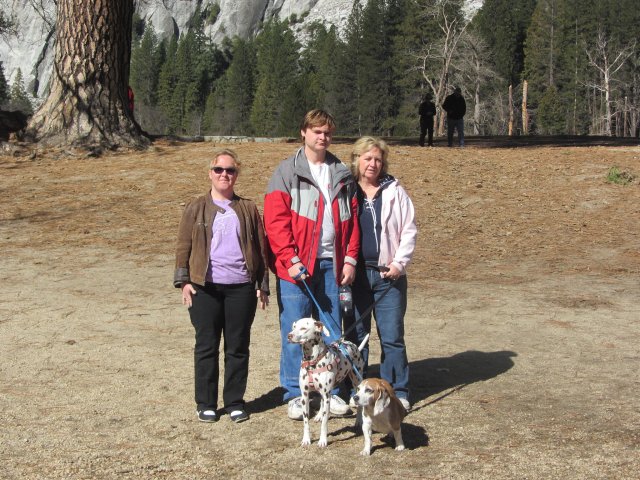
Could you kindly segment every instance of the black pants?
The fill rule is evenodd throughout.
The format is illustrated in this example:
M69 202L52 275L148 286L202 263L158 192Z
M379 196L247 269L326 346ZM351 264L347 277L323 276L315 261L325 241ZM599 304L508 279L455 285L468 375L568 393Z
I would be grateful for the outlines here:
M255 315L257 304L256 290L252 284L226 285L207 283L204 288L194 285L197 293L192 299L192 305L189 309L190 318L195 330L194 364L195 374L195 399L198 410L213 410L217 409L219 369L219 348L221 339L224 334L224 365L225 369L223 395L224 408L230 412L244 407L244 397L247 383L249 359L250 331Z
M419 142L420 147L425 145L425 138L428 132L428 146L433 146L433 142L434 122L432 117L430 120L421 120L421 130Z

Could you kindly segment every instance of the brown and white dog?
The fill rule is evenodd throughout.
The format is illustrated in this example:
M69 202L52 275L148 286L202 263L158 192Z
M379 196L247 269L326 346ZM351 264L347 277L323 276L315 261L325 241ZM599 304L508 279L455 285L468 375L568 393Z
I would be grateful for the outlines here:
M401 423L406 414L405 409L388 382L382 379L374 378L369 378L362 381L357 388L357 393L353 398L359 408L359 418L361 413L364 438L364 448L360 455L369 456L371 451L371 440L372 430L386 434L393 433L396 445L395 450L400 451L405 449L401 432Z
M309 398L310 392L315 391L319 392L322 399L320 408L314 420L322 422L318 446L323 447L327 446L328 420L330 411L331 391L336 386L348 375L351 379L353 385L357 385L360 380L354 371L362 372L364 361L360 352L368 340L368 335L359 347L349 341L340 341L340 348L333 344L327 345L322 338L324 326L321 322L311 318L303 318L293 323L291 332L288 333L288 342L300 344L303 352L303 357L299 377L299 381L302 397L304 429L301 445L305 446L311 443L309 420Z

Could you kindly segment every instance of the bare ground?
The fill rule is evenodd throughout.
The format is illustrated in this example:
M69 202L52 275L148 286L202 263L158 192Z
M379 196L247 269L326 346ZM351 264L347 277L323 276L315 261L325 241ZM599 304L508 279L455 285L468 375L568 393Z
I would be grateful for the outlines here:
M402 426L408 450L397 452L378 434L371 458L361 458L362 437L353 427L353 419L331 419L328 448L299 447L303 425L287 419L278 384L277 306L257 314L252 337L252 357L247 398L251 420L236 426L225 416L215 425L197 423L192 398L192 328L177 291L171 287L175 233L184 201L206 189L206 160L213 147L210 143L184 144L160 141L149 151L90 158L52 151L0 156L0 278L0 479L103 479L280 478L302 476L333 478L384 477L450 479L634 479L640 469L639 331L640 269L640 184L617 185L606 182L607 171L614 165L633 175L640 174L639 146L572 146L503 148L423 149L400 143L392 145L391 170L410 191L418 212L420 238L415 259L409 271L410 289L406 329L414 408ZM244 162L238 192L260 203L273 167L296 147L287 143L234 145ZM337 144L332 150L346 160L350 145ZM372 338L374 364L378 356L377 339ZM318 425L312 425L313 440L317 440Z

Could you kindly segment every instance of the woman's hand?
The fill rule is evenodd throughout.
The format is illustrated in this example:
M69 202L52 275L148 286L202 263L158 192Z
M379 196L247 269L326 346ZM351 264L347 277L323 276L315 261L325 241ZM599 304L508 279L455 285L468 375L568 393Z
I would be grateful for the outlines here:
M182 286L182 304L187 306L190 307L192 306L192 296L196 296L196 291L194 287L189 283L184 283Z
M263 311L268 306L269 302L269 297L267 293L259 289L257 290L256 291L257 297L259 300L260 307Z
M396 280L401 276L401 272L395 265L391 264L388 265L388 269L386 272L382 272L381 275L382 277L392 281Z

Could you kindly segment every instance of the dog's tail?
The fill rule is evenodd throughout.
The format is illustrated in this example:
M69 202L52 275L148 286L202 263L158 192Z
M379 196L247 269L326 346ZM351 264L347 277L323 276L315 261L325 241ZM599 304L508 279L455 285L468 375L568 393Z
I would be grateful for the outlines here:
M361 351L362 351L364 347L367 343L369 339L370 335L371 334L367 334L364 338L360 345L358 346L358 350Z

